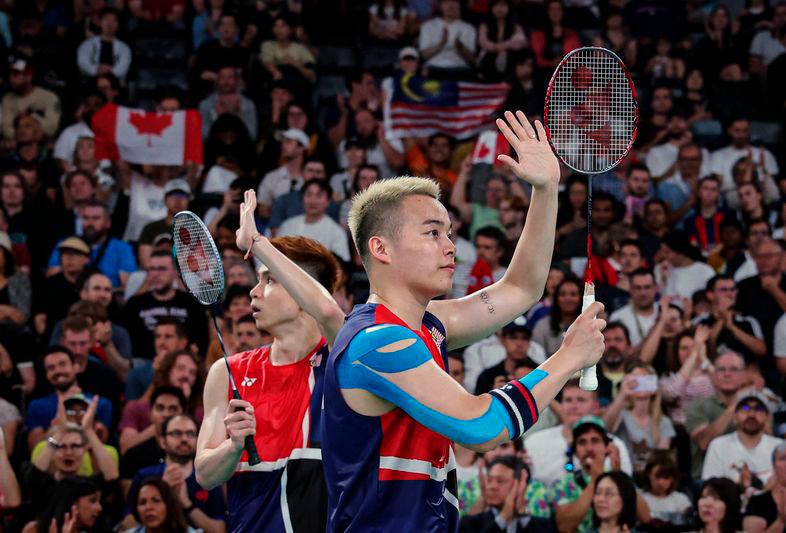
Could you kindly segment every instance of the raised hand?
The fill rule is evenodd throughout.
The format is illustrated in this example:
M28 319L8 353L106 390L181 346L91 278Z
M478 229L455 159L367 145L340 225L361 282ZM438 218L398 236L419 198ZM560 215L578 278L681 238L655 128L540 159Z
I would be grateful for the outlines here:
M518 161L505 154L498 155L498 159L506 165L515 175L531 184L535 188L542 188L550 185L555 186L559 183L560 175L559 163L548 142L545 130L541 122L536 120L534 129L522 111L518 111L515 115L509 111L504 113L505 119L497 119L496 124L506 138L516 154Z
M92 430L94 425L99 399L99 395L94 395L85 413L82 418L81 422L81 426L83 430L87 431Z
M236 233L236 244L240 250L248 250L251 246L255 237L259 234L256 226L255 215L257 205L256 194L254 190L250 189L244 192L244 200L240 207L240 225Z

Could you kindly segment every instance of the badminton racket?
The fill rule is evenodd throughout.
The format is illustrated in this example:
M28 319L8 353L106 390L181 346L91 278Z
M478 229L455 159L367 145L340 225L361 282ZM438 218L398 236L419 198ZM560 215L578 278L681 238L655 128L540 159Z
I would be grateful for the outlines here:
M175 215L173 223L173 252L181 279L191 295L200 304L210 308L210 314L215 328L226 366L234 399L241 399L239 392L232 374L221 330L216 317L215 306L223 295L225 284L222 261L215 244L208 230L200 218L190 211L181 211ZM261 462L252 435L245 437L245 447L249 465L255 465Z
M544 110L544 124L549 142L554 152L564 164L574 171L588 176L587 255L583 304L585 310L595 299L592 269L592 176L609 171L622 161L629 151L636 137L638 118L638 107L635 88L630 75L620 58L609 50L598 47L583 47L568 53L557 66L548 86ZM597 390L596 368L592 366L581 371L580 387L585 390Z

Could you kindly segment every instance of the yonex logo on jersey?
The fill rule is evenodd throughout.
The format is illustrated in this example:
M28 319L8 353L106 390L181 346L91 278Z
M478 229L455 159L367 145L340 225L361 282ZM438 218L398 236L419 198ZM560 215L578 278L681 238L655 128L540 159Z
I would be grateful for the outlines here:
M246 387L251 386L256 382L257 378L244 377L243 382L242 380L241 386Z
M430 332L433 339L438 348L440 348L442 343L445 339L445 337L436 327L432 327Z

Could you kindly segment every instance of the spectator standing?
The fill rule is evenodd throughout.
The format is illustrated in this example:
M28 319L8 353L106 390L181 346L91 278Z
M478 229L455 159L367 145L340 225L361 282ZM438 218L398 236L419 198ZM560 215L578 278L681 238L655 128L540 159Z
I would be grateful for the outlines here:
M131 50L127 44L116 38L120 22L120 13L116 8L108 7L101 12L100 21L100 34L86 39L79 47L77 51L77 62L81 73L85 76L94 77L100 74L113 73L119 80L124 81L128 73L132 58Z
M194 59L193 70L193 81L190 88L197 98L203 98L209 93L217 78L220 68L226 66L232 66L239 69L245 73L249 67L250 54L248 49L238 42L239 30L237 15L231 12L224 11L219 19L217 37L204 43L197 51Z

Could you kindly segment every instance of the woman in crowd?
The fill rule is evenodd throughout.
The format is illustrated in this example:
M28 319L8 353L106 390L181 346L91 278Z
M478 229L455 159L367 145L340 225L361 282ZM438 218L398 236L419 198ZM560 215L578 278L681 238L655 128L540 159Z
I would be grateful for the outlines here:
M512 12L509 0L492 0L490 7L490 12L486 21L480 24L478 32L478 42L480 50L479 61L480 74L485 81L500 81L508 77L511 73L513 64L513 55L526 46L527 42L523 29L516 21Z
M254 165L255 157L255 146L246 126L240 118L234 114L224 113L216 118L210 129L204 144L204 167L209 170L213 165L221 165L227 168L237 167L240 173L247 173L251 171Z
M141 482L137 491L131 495L130 506L135 519L140 525L123 533L195 533L202 530L195 530L188 525L183 510L168 485L160 478L149 478Z
M676 373L671 373L660 378L659 387L664 400L669 407L670 417L674 423L685 425L687 408L693 401L713 396L715 392L710 373L711 366L707 354L707 342L709 338L709 327L700 324L693 332L689 330L679 334L676 339L677 351L680 367Z
M656 449L668 449L675 431L670 419L662 413L660 392L655 369L648 365L635 361L626 366L626 372L617 396L607 409L603 416L606 427L619 436L626 444L630 450L636 472L643 472L650 451Z
M543 346L549 356L554 353L561 346L563 335L567 328L580 315L582 288L579 281L574 278L566 278L556 287L554 301L547 318L541 320L533 327L532 340Z
M38 520L30 523L24 528L23 533L46 533L51 532L53 523L58 532L78 532L107 533L112 531L107 524L102 501L101 487L94 479L83 477L72 477L61 481L57 494L47 509L42 512Z
M573 174L568 178L564 192L561 196L557 219L557 227L556 240L559 241L574 231L585 228L587 224L587 201L588 189L587 184L583 177Z
M274 39L266 41L262 44L259 56L260 61L274 81L294 76L300 82L314 83L316 79L316 74L312 66L316 63L315 57L307 47L293 39L294 28L292 22L287 16L281 15L274 18L272 30Z
M553 305L556 289L559 285L567 276L565 270L558 265L552 265L549 271L546 282L543 296L539 302L528 311L526 316L529 326L533 328L543 318L548 316L552 305Z
M766 491L751 497L748 503L743 521L743 530L747 533L772 533L786 531L786 443L781 443L773 450L772 459L773 466L772 487Z
M549 0L546 4L547 21L545 30L535 30L531 36L531 46L536 59L536 66L544 72L555 68L566 53L581 46L577 33L573 30L564 27L563 22L564 11L561 0Z
M653 520L653 525L664 526L678 526L686 524L692 510L691 500L683 493L677 490L680 478L680 472L669 450L654 450L651 454L644 470L643 481L644 490L641 495L647 503Z
M700 491L697 503L698 517L698 533L736 533L739 529L739 525L741 514L740 493L736 483L726 478L711 478L705 481Z
M739 60L739 57L732 25L732 17L728 8L723 4L717 4L710 13L705 26L705 34L696 45L694 51L694 61L697 66L702 69L705 80L716 81L722 66L732 60Z
M636 489L632 479L627 474L617 471L600 474L595 484L595 490L592 498L593 524L597 533L631 533L636 523Z

